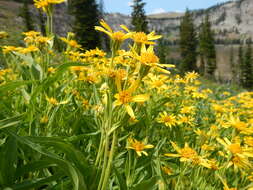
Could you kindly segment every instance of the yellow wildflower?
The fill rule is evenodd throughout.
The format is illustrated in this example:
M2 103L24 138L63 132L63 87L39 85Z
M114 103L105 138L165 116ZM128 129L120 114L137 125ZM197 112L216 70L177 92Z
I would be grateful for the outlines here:
M163 123L167 126L171 128L173 126L177 124L176 117L172 114L169 115L166 111L161 112L163 113L159 113L159 118L158 116L157 120L159 123Z
M40 123L44 124L48 123L48 119L49 120L47 116L43 116L40 120Z
M48 70L49 73L55 73L56 69L57 68L49 67Z
M121 87L120 81L119 81L115 83L117 83L117 85L118 93L113 96L117 99L114 102L114 106L118 106L123 105L125 108L130 117L135 118L134 112L131 106L129 105L131 102L142 103L148 100L149 99L149 95L145 94L138 95L132 96L133 93L137 87L138 83L138 81L135 81L132 86L128 89L126 90L122 90Z
M3 31L0 31L0 39L3 39L8 37L9 36L7 32Z
M46 12L48 7L49 6L53 4L59 4L66 1L67 0L34 0L34 3L35 7L39 9L40 8L44 9L42 10Z
M103 20L101 20L100 23L102 26L103 27L99 26L95 26L95 29L102 32L106 33L113 41L116 41L120 43L129 38L130 37L130 33L125 33L122 31L120 31L114 32L108 24Z
M125 148L130 149L131 149L135 150L138 156L141 156L143 154L146 156L149 154L145 151L143 150L148 149L154 148L154 146L150 144L146 144L140 141L134 140L136 139L129 138L128 141L129 145Z
M198 157L198 156L197 152L193 149L189 147L188 143L185 143L185 144L184 148L179 148L176 143L172 142L171 143L173 147L177 152L177 154L167 153L166 152L165 156L170 157L180 157L180 161L183 162L188 161L192 161Z

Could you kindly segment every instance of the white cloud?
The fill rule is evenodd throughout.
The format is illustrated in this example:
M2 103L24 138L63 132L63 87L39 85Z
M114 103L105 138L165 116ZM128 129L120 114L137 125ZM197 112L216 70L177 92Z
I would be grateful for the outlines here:
M166 11L162 8L157 8L153 10L150 14L154 14L165 13Z
M128 6L132 6L133 5L133 1L129 1L127 4Z
M172 12L180 13L183 13L185 11L181 10L176 10Z

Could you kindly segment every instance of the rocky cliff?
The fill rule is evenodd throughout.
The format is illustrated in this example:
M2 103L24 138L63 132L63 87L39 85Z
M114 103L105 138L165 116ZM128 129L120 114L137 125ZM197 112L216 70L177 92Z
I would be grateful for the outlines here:
M193 11L194 15L194 19L197 27L199 26L206 13L208 13L217 37L222 38L244 38L253 37L253 0L236 0L234 1L229 1L229 2L214 6L207 9ZM150 30L154 30L168 37L173 38L177 38L179 30L180 20L183 14L175 13L164 13L162 14L149 15L148 18L149 26ZM15 24L13 23L6 22L6 19L10 20L11 18L16 25L22 25L22 19L18 15L18 11L21 5L8 0L0 0L0 10L1 8L0 17L0 30L11 28L8 24ZM62 4L56 8L55 21L55 28L56 32L60 35L65 35L67 31L71 31L71 25L73 22L73 18L68 14L66 5ZM105 14L105 20L115 29L119 29L119 24L124 24L131 28L131 17L129 16L118 13L113 13L111 14ZM37 20L37 14L35 9L31 7L32 11L34 15L34 19Z
M235 1L230 1L222 4L216 5L207 9L193 11L195 24L198 27L203 19L207 12L210 16L210 19L213 25L213 28L218 38L228 38L232 39L253 37L253 0L237 0ZM168 14L149 15L148 18L149 24L149 28L170 37L177 37L179 30L180 20L183 14ZM113 14L106 14L106 19L116 30L119 24L124 24L130 27L131 25L131 17L117 13Z

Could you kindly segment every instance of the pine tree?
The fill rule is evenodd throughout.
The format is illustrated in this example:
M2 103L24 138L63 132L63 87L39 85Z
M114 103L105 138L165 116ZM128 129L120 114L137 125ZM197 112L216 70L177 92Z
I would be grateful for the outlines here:
M193 16L191 12L187 9L185 14L181 21L180 28L180 49L182 60L181 66L181 70L182 72L193 71L197 71L197 63L196 65L197 59L197 41L194 23L193 22Z
M167 57L169 50L167 44L166 46L166 41L162 39L160 39L158 40L157 49L157 54L159 58L159 62L162 64L167 64L168 60L167 61Z
M29 0L23 0L23 5L20 12L20 15L23 19L26 27L26 31L29 31L34 30L34 21L33 21L31 13L29 9Z
M244 73L245 73L244 69L245 71L244 58L243 46L240 42L240 45L238 53L238 62L240 70L239 75L239 81L242 86L244 85Z
M133 4L132 6L133 10L131 14L132 18L131 22L134 28L133 29L133 30L138 32L142 31L147 33L148 31L148 24L145 13L144 7L146 3L142 2L142 0L133 0Z
M99 25L99 16L98 5L95 0L71 0L70 3L70 12L74 15L75 19L74 25L73 26L73 30L79 43L86 49L93 49L100 46L100 38L98 38L99 34L94 28L94 26Z
M110 40L108 36L109 35L105 35L107 34L101 32L100 35L101 46L103 50L104 49L106 51L110 51ZM99 0L98 6L99 14L99 20L104 19L105 15L104 10L104 0Z
M234 59L234 50L233 45L230 49L230 64L232 75L232 82L235 83L237 78L237 70Z
M252 39L248 40L247 45L247 49L245 55L244 63L244 67L245 67L243 71L244 71L243 75L244 79L243 87L248 88L246 89L251 89L253 86L253 74L252 57L252 53L251 40Z
M199 43L200 55L204 57L205 65L205 75L207 75L209 77L213 77L216 67L216 54L215 43L214 34L211 28L211 23L209 20L209 15L207 14L205 18L204 22L202 22L199 37Z
M43 35L45 36L46 34L46 22L44 17L43 12L40 8L38 11L39 16L38 17L39 23L39 27L42 34Z

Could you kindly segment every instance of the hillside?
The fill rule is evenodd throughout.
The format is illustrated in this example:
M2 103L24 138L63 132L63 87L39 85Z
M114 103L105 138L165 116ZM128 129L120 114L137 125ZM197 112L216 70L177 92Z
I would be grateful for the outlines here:
M194 19L197 26L199 26L201 22L204 17L206 12L209 13L211 22L212 22L217 38L228 38L232 39L253 37L253 0L238 0L236 1L232 1L211 7L205 10L198 10L194 11ZM18 16L20 7L19 3L11 2L13 1L0 0L0 30L5 30L10 33L16 38L18 33L22 30L22 19ZM172 13L167 13L148 15L149 28L158 32L166 36L173 38L177 38L179 30L180 19L183 14L171 12ZM62 5L56 8L55 28L57 33L64 36L66 32L71 30L71 23L73 20L67 13L66 6ZM131 27L131 16L125 15L118 13L105 14L105 19L114 29L118 29L120 24L124 24ZM38 13L35 9L31 7L33 11L34 17L36 19Z
M194 15L195 25L199 26L204 17L206 13L209 13L211 22L212 22L217 38L228 38L232 39L253 37L253 0L238 0L236 1L231 1L222 4L216 5L205 10L199 10L193 11ZM159 32L165 35L172 37L177 37L178 35L181 15L183 14L163 13L164 14L150 15L148 16L149 26L151 29ZM106 20L117 28L118 21L119 22L130 26L130 22L131 18L128 16L116 13L114 14L107 14Z

